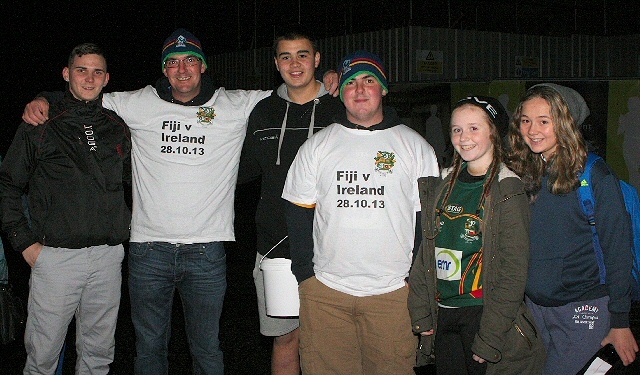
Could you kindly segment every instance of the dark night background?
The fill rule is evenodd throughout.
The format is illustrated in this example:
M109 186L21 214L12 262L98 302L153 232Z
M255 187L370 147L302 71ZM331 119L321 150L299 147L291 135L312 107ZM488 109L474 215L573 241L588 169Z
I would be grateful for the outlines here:
M640 1L592 0L321 0L274 0L178 1L174 0L138 1L107 0L94 2L73 0L0 0L0 61L2 73L0 80L0 115L3 121L0 127L0 155L4 155L19 123L24 105L40 91L64 90L61 72L73 47L81 42L93 42L102 46L106 53L111 79L105 91L134 90L155 82L161 75L160 52L164 39L178 27L185 27L199 38L207 55L270 46L274 36L289 24L300 23L313 32L316 39L334 36L413 25L539 35L615 35L640 33ZM229 374L268 374L270 341L259 335L251 270L254 257L253 211L258 187L250 184L238 188L236 223L237 242L228 244L229 284L221 326L221 338ZM133 332L128 314L128 297L123 284L123 297L117 334L116 359L111 373L124 374L131 373ZM171 346L172 374L188 374L189 360L184 334L176 329ZM17 342L11 348L0 348L0 373L17 374L24 361L24 348ZM26 294L28 268L15 254L9 254L9 260L17 290ZM73 358L68 359L64 373L72 373ZM174 320L179 326L183 323L180 311L176 310Z
M89 41L101 45L106 51L111 79L106 91L133 90L154 82L160 75L160 49L165 38L177 27L187 28L201 40L207 55L270 45L274 35L287 25L299 22L312 30L317 39L333 36L412 25L446 28L458 28L544 35L566 35L575 34L610 35L635 33L639 31L640 1L595 0L350 0L259 0L193 1L159 0L155 1L113 0L93 2L73 0L0 0L3 77L0 81L3 125L0 134L0 155L4 153L19 121L23 106L39 91L63 89L61 70L73 45Z

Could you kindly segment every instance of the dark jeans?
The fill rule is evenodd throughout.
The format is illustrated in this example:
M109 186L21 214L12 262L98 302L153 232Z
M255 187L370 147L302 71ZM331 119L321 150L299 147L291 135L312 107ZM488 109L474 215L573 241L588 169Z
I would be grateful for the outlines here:
M483 306L469 306L471 307L453 308L438 308L438 322L435 340L436 371L438 375L480 375L486 373L487 362L481 364L472 359L473 353L471 349L474 340L475 334L479 331L480 321L482 314Z
M223 362L223 355L219 347L219 324L226 287L226 256L222 242L214 242L202 244L175 244L160 242L136 243L131 241L129 258L129 290L131 302L131 314L136 336L135 374L163 375L168 373L168 344L170 336L172 304L175 290L179 291L184 311L186 332L193 361L193 374L222 375L224 371Z

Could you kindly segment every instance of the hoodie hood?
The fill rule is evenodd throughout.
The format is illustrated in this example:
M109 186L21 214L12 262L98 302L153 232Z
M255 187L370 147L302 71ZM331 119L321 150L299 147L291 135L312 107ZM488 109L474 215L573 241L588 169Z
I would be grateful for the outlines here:
M590 111L583 97L574 89L564 86L552 83L543 83L533 86L546 86L551 88L560 94L568 106L572 116L576 122L579 127L590 114Z
M282 124L278 143L278 147L276 165L280 165L280 156L282 145L286 130L289 110L291 105L298 105L291 101L288 95L288 90L286 84L282 83L275 92L278 96L286 101L286 108ZM307 138L311 137L313 135L315 126L315 115L316 107L320 102L320 97L328 94L328 91L325 89L324 84L320 84L320 88L315 98L310 102L313 102L311 110L311 115L308 129ZM302 105L307 105L309 102Z
M373 131L388 129L401 124L402 123L396 111L393 107L387 106L383 106L383 114L384 118L380 123L367 127L350 122L347 118L346 111L339 114L336 119L336 122L348 128L364 130Z
M179 104L186 106L199 106L205 103L210 99L211 99L216 89L211 79L208 75L202 74L201 77L201 86L200 93L190 101L186 102L182 102L175 99L172 94L172 88L167 78L163 76L156 81L155 88L160 98L168 102Z
M282 83L278 88L276 92L279 97L289 102L293 101L289 98L288 93L287 87L285 83ZM320 88L315 98L319 98L329 93L325 88L323 84L317 80L315 81L321 83Z

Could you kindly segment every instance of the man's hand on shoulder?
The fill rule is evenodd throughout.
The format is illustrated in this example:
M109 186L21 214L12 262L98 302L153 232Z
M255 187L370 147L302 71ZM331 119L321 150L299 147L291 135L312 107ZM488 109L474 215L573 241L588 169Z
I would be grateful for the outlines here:
M339 81L337 72L333 70L329 70L324 73L323 80L324 86L325 84L325 88L329 93L329 94L335 97L339 96Z
M22 117L23 121L31 125L36 125L42 124L48 120L49 103L45 98L41 97L36 97L35 99L26 105Z

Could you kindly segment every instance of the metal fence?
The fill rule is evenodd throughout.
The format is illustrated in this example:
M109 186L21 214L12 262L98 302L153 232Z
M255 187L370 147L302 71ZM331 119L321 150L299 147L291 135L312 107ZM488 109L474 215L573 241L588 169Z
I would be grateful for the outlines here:
M321 55L321 67L335 69L343 56L358 49L366 49L378 54L386 63L390 83L423 83L517 79L603 79L636 78L639 74L639 57L640 35L620 36L600 36L574 35L566 37L554 36L539 36L410 26L401 28L334 37L317 41ZM280 81L274 66L272 48L265 48L214 55L209 58L210 73L217 84L228 88L271 89Z

